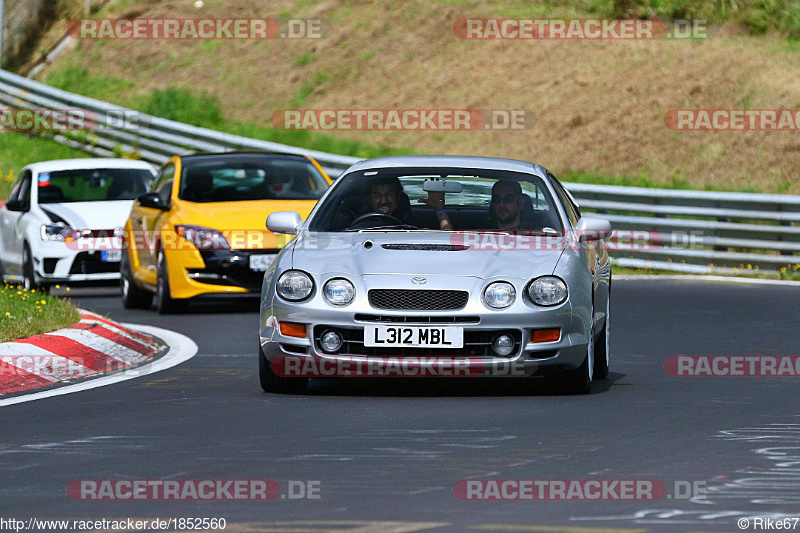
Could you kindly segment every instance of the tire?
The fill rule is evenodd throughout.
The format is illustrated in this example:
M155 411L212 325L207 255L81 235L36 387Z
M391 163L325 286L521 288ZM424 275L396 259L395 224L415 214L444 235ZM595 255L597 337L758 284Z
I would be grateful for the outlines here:
M157 282L156 303L157 312L160 314L178 313L184 310L186 305L186 301L173 299L171 296L165 256L162 251L158 256Z
M123 306L127 309L149 309L152 303L153 298L153 294L139 288L135 283L133 279L130 267L130 261L127 252L123 251L120 266L120 283Z
M605 319L603 329L597 337L595 342L594 361L594 370L593 379L603 379L607 378L609 372L610 356L610 290L607 301Z
M298 394L305 392L309 378L288 378L279 376L273 372L264 352L259 343L259 371L260 385L264 392Z
M36 282L36 281L32 255L29 245L25 242L23 250L23 287L27 290L36 290L42 293L47 294L49 290L49 286Z
M594 323L593 306L590 312L591 322L589 328L589 333L590 337L587 343L587 351L582 363L578 368L561 372L547 377L548 384L556 393L577 395L588 394L591 392L594 369L594 348L595 344L594 333Z

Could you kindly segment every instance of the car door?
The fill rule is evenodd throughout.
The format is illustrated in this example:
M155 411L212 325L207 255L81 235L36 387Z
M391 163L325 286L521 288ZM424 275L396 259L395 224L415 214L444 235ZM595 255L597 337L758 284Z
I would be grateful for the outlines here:
M159 245L158 240L161 227L165 222L169 212L143 206L136 202L130 216L131 228L136 239L135 244L136 249L131 266L134 277L143 282L154 286L157 279L157 256ZM169 207L175 171L175 164L169 161L161 169L152 184L149 192L155 192L160 196L165 205Z
M7 204L0 211L0 259L6 276L19 276L22 272L22 259L24 243L23 232L23 218L30 209L30 193L32 174L30 170L23 170L12 185Z

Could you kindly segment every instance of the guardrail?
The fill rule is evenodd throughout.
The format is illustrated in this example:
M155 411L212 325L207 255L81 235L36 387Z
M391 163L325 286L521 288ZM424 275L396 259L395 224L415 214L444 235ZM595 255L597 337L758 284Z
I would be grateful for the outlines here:
M637 268L652 268L687 272L747 275L787 268L800 272L800 197L799 196L657 189L565 183L584 211L597 213L609 219L617 233L612 252L615 264ZM90 140L79 140L64 134L55 134L53 140L99 156L112 156L120 151L138 154L144 160L159 165L169 157L200 151L220 152L252 149L276 153L305 154L315 158L333 178L359 159L220 132L148 115L57 89L0 69L0 105L16 108L79 109L96 113L97 127L88 136Z

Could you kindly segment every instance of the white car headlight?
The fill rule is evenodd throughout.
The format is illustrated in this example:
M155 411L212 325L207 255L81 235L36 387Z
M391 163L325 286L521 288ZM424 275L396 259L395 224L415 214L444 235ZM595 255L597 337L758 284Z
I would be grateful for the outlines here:
M348 305L354 300L355 294L355 288L351 282L342 278L335 278L328 281L324 286L323 293L326 301L335 306L344 306Z
M309 297L313 289L313 282L309 275L304 272L297 270L288 270L282 274L278 280L276 287L276 292L283 298L289 301L301 301Z
M502 309L508 307L515 302L516 292L514 287L511 283L501 281L492 283L485 289L483 297L486 304L495 309Z
M552 306L557 305L566 300L568 293L567 287L563 280L554 276L543 276L532 281L528 288L528 293L531 299L535 304L543 306Z
M41 240L49 242L63 242L67 237L71 236L74 232L70 227L62 223L58 223L54 224L45 224L41 226L40 231Z

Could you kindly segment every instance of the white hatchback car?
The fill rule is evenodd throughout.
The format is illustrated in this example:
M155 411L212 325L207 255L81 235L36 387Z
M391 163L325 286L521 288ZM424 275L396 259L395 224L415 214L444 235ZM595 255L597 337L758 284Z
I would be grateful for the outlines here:
M155 174L152 166L146 162L122 159L88 158L50 161L31 164L22 169L13 183L7 203L0 210L0 278L11 283L22 283L27 289L36 288L43 290L54 284L114 283L119 277L120 248L107 245L118 237L131 209L134 199L145 193Z

